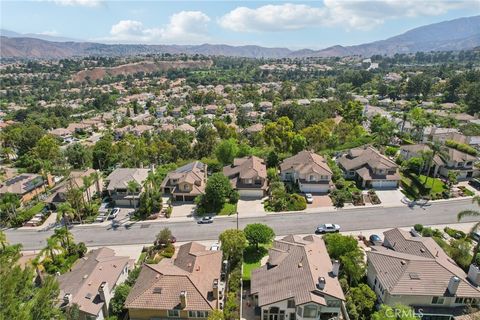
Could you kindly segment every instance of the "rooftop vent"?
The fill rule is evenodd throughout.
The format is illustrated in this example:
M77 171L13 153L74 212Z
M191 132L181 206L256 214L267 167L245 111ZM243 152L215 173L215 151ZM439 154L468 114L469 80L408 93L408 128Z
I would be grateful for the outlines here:
M415 273L409 273L409 276L411 280L420 280L420 278L419 274Z
M93 295L91 293L87 293L85 297L87 299L91 299Z
M160 294L161 294L162 290L162 288L160 287L154 287L153 289L153 293Z
M400 262L402 265L406 265L406 261L405 260L401 260Z

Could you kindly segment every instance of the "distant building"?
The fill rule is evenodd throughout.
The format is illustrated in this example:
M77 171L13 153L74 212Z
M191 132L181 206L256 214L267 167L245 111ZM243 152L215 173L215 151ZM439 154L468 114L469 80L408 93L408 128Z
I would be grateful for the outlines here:
M37 174L23 173L15 176L0 183L0 195L3 195L7 193L11 193L17 195L22 203L25 203L38 196L42 193L46 191L46 188L55 185L50 175L49 174L46 181L41 175Z

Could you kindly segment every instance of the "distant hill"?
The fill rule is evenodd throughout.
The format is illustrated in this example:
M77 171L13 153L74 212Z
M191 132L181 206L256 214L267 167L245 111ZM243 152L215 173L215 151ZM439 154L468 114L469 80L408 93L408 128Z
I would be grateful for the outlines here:
M0 41L0 56L4 58L61 58L92 55L97 56L125 56L143 54L166 53L176 54L180 53L210 55L217 55L252 58L276 58L293 57L291 58L345 56L356 55L368 57L375 54L390 55L397 53L412 53L420 51L453 51L473 49L480 46L480 16L475 16L437 23L416 28L394 37L370 43L344 47L339 45L320 50L303 49L295 51L285 48L269 48L251 45L243 46L234 46L219 44L185 45L142 45L106 44L87 42L61 41L65 39L50 41L38 37L52 37L40 35L20 35L12 31L2 30Z
M9 30L4 29L0 29L0 36L3 36L13 38L32 38L44 40L49 41L63 42L82 41L78 39L69 38L58 36L44 34L40 34L30 33L24 34Z

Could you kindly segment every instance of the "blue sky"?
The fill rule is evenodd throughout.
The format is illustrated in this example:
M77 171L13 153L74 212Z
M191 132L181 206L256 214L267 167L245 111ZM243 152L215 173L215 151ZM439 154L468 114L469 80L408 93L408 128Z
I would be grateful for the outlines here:
M23 33L41 33L85 40L112 43L183 44L220 43L236 45L252 44L270 47L309 48L318 49L338 44L343 45L358 44L382 39L399 34L415 27L436 22L480 14L480 0L332 0L310 1L271 1L267 2L253 1L115 1L93 0L56 0L10 1L1 0L0 4L1 8L1 28Z

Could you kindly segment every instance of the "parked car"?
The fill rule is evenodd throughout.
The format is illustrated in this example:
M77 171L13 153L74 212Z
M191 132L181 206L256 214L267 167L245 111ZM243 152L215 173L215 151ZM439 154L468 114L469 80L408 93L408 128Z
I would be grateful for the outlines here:
M340 226L336 224L322 224L316 227L315 233L318 234L332 233L339 232L340 230Z
M108 217L109 220L115 219L120 211L120 209L118 208L113 208Z
M312 204L313 202L313 195L310 193L306 193L305 196L306 201L308 204Z
M468 182L472 187L473 187L478 190L480 190L480 179L476 178L472 179Z
M373 245L382 245L383 243L383 242L380 236L375 234L372 234L369 238L370 243Z
M213 218L210 216L204 216L206 217L202 217L202 219L198 220L197 224L208 224L213 223Z
M176 237L172 236L171 237L169 240L170 243L176 243L177 240Z
M480 242L480 232L474 231L473 233L472 231L470 235L473 240L477 242Z
M219 251L220 249L220 244L217 242L215 242L210 248L210 250L215 251Z
M106 220L107 219L107 215L103 214L105 213L101 213L96 217L95 222L102 222Z

